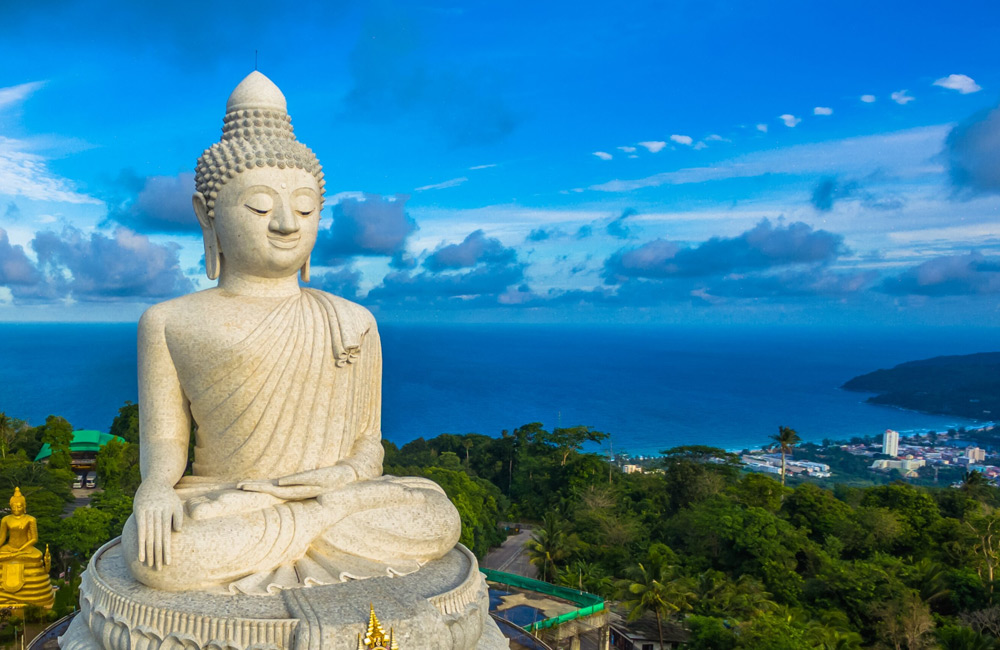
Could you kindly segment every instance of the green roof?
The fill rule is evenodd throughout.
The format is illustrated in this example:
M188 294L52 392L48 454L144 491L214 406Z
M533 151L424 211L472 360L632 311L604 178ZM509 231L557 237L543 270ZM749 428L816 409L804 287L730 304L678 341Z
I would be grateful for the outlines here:
M99 431L95 430L78 430L73 432L74 437L70 445L70 452L97 452L112 439L116 439L121 442L126 442L123 438ZM51 456L51 449L49 444L45 443L40 450L34 461L42 460Z

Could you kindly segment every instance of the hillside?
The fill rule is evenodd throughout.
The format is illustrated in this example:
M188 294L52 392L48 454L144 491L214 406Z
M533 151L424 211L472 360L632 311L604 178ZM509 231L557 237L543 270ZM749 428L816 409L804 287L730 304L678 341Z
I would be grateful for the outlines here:
M842 386L844 390L877 393L867 399L869 403L892 406L934 414L950 415L983 420L992 420L1000 416L1000 351L958 356L945 356L900 364L891 369L882 369L853 378Z

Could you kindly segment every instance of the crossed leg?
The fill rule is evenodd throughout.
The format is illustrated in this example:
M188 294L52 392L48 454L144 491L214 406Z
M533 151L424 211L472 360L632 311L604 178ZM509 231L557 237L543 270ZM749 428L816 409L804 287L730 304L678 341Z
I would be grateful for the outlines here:
M125 559L134 577L147 586L168 591L194 590L226 585L253 574L269 572L300 560L316 542L346 555L391 565L394 561L425 562L446 554L458 541L461 525L457 511L438 485L426 479L386 477L354 483L310 499L286 502L274 497L262 502L259 495L252 497L261 507L203 519L185 518L181 531L171 532L173 563L156 569L138 561L138 538L134 514L126 523L122 538ZM217 498L238 501L242 492L230 490Z

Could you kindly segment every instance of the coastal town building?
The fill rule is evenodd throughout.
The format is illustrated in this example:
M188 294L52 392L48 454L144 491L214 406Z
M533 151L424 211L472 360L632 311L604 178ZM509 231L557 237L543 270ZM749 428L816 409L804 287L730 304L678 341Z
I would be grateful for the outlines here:
M898 456L899 433L897 431L890 429L886 429L883 438L883 454L894 457Z
M927 466L935 469L934 476L936 482L938 469L952 468L965 470L973 467L995 485L1000 485L1000 467L986 463L994 461L995 452L978 446L971 441L963 441L951 435L943 436L932 433L899 438L889 435L890 429L881 441L855 442L839 445L840 449L855 456L871 458L873 462L868 468L872 471L887 471L898 469L906 478L916 478L919 467ZM896 458L875 460L888 441L895 445ZM977 436L991 435L997 427L993 425L974 431Z
M642 466L634 464L624 464L622 468L623 473L627 474L638 473L644 472Z
M905 477L910 478L917 476L917 469L926 466L926 461L922 459L916 459L911 456L906 458L897 460L878 459L873 462L871 469L887 471L895 469L900 471Z
M741 458L742 466L751 471L779 475L781 471L781 458L779 454L744 454ZM832 474L828 464L809 461L799 461L786 458L786 476L805 475L816 478L829 478Z
M966 449L966 458L969 460L969 464L984 462L986 456L984 449L977 447L970 447Z

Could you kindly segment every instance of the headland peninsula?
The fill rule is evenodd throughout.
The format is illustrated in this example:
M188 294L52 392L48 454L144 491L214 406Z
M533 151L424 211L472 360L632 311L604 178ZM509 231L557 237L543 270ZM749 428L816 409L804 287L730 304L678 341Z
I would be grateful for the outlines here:
M956 356L943 356L900 364L890 369L882 369L855 377L844 384L841 388L851 391L877 393L866 399L869 403L897 407L937 415L950 415L982 420L993 420L1000 411L1000 351Z

